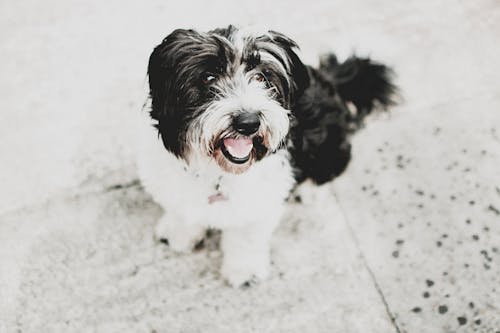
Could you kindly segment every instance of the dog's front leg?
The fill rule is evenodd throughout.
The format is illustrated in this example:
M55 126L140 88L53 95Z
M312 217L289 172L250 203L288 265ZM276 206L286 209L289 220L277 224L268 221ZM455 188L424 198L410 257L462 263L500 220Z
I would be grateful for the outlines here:
M167 243L174 252L185 253L192 251L197 243L202 240L205 234L205 228L206 227L189 217L176 214L172 211L167 211L158 222L155 229L155 236L157 240Z
M269 275L270 265L270 242L273 231L278 223L279 219L275 219L275 221L269 221L268 219L266 224L259 223L224 229L222 235L221 248L223 252L223 261L221 271L222 276L226 279L229 284L234 287L239 287L245 284L264 280Z

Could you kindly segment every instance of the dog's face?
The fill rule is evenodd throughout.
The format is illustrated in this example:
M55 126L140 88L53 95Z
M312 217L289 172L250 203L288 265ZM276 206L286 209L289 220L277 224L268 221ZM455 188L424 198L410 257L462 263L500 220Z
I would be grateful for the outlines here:
M194 159L212 159L226 172L243 173L255 162L276 151L285 143L290 125L291 109L296 98L301 94L309 82L307 70L294 51L296 44L286 36L272 31L258 34L230 27L201 34L192 30L174 30L151 54L148 70L152 103L151 117L159 122L157 126L166 149L189 162Z

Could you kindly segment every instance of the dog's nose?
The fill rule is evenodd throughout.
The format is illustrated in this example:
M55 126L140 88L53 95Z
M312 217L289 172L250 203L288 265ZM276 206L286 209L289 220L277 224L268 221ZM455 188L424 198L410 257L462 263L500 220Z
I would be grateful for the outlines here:
M239 133L245 135L251 135L257 132L260 126L260 121L258 113L242 113L237 116L233 119L233 123L232 125L235 130Z

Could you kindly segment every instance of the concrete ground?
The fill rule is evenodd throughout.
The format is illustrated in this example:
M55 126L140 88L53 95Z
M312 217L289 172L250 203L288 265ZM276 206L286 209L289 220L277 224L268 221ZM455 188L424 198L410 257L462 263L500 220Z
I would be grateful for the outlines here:
M500 46L500 5L495 1L316 1L306 3L302 1L183 1L22 1L0 2L0 160L0 332L381 332L433 333L448 332L500 332ZM271 280L246 290L228 288L217 275L221 255L216 246L217 235L212 237L206 248L191 255L179 256L152 240L152 227L162 212L138 183L131 151L133 119L145 100L144 90L146 61L153 46L175 27L211 28L228 24L264 24L292 36L301 46L304 60L314 65L319 54L333 49L343 58L353 51L386 62L395 68L404 101L389 114L370 118L365 129L353 138L354 158L346 173L321 189L305 185L300 191L304 202L292 204L273 240L273 266Z

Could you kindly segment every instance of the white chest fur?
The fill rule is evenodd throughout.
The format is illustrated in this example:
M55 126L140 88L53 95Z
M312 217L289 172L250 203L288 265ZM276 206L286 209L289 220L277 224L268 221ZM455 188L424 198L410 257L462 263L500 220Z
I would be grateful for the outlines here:
M203 238L207 227L222 229L221 249L224 253L221 273L231 285L238 286L247 281L267 278L269 271L270 238L283 213L285 200L294 184L294 180L288 154L285 150L273 154L256 163L245 172L237 175L222 171L214 162L207 158L200 161L191 161L189 165L166 150L149 121L144 122L138 121L137 160L139 174L143 186L164 209L165 213L158 223L155 230L156 237L168 239L169 245L172 250L181 252L190 251L196 242Z
M287 151L280 151L271 155L256 163L245 173L237 175L224 172L213 162L207 159L200 161L193 161L189 165L166 150L152 127L148 125L141 134L138 147L138 163L139 175L144 187L167 212L173 212L188 223L195 223L217 228L224 228L251 222L256 219L262 219L269 215L281 214L281 205L288 195L294 183L292 172Z

